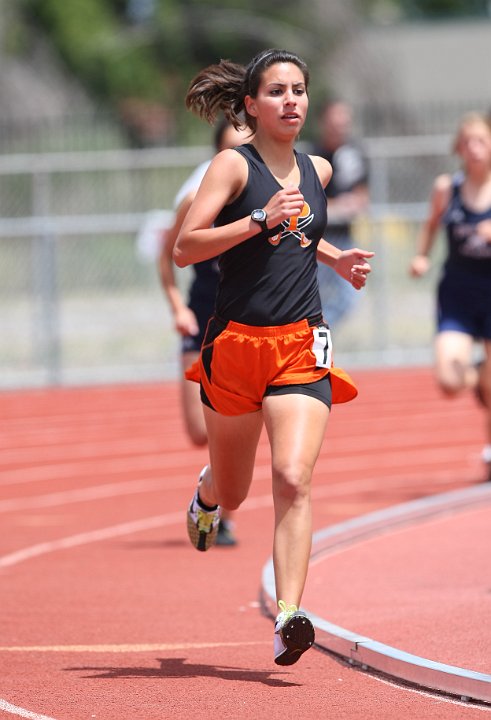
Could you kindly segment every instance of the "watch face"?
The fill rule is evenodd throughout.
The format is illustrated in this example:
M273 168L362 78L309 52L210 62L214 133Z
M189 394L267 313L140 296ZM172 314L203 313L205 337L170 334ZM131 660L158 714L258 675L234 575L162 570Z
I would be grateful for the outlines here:
M253 220L261 222L265 220L266 218L266 212L262 209L257 209L252 212L252 216Z

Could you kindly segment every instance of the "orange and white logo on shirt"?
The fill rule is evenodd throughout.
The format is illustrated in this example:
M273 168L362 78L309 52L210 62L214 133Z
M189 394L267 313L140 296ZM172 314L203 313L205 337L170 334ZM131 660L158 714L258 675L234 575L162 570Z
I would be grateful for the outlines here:
M304 231L312 222L314 217L314 213L312 213L308 203L304 203L301 213L297 216L293 216L285 220L281 223L283 230L279 233L267 239L273 246L277 246L281 241L289 236L293 236L299 243L301 247L308 247L313 241L308 239Z

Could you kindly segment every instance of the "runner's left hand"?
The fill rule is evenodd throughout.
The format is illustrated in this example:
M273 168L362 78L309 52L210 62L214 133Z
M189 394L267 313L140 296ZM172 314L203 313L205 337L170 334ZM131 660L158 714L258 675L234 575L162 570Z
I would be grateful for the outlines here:
M338 274L349 282L355 289L359 290L365 286L368 274L371 272L371 265L366 261L374 256L374 252L367 251L356 248L351 248L348 250L342 251L336 262L335 269Z

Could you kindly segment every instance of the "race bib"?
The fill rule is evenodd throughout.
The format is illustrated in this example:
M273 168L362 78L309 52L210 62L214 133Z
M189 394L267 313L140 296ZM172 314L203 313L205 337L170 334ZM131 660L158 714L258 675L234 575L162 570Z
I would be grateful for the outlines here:
M315 327L313 330L313 343L312 350L316 359L316 367L330 368L332 361L332 346L330 330L326 327Z

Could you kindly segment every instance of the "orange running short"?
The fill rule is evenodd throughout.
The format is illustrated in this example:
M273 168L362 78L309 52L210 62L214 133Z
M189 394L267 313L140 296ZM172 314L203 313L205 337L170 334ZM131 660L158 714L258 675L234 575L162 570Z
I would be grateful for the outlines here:
M321 322L311 326L307 320L280 326L259 327L246 325L232 321L222 321L212 316L209 322L201 350L200 359L185 373L187 378L201 383L202 396L213 409L224 415L238 415L259 410L270 386L300 386L315 383L330 373L333 403L347 402L357 396L357 389L349 375L339 368L332 367L330 337L327 326Z

